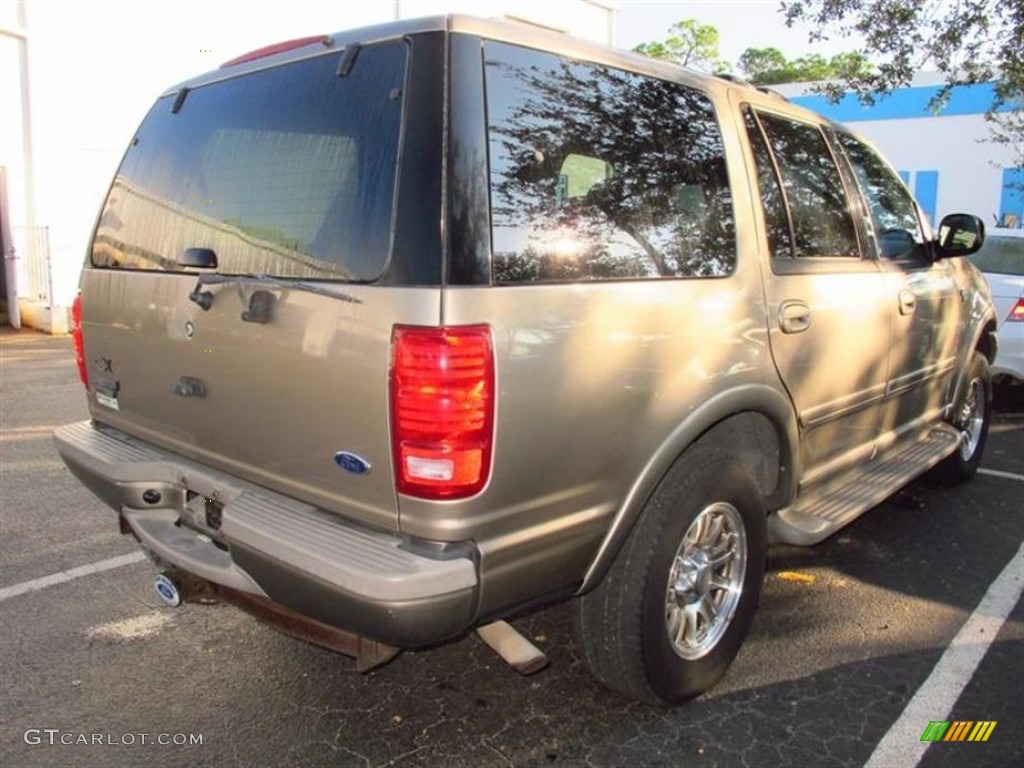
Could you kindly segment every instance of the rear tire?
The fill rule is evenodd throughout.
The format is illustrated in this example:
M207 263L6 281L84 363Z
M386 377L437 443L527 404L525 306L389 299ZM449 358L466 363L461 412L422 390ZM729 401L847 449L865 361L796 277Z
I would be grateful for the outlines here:
M746 467L722 451L701 449L678 459L656 489L608 573L596 589L575 601L575 631L584 657L593 674L606 685L630 696L656 704L677 704L692 698L713 686L725 672L745 638L757 606L763 578L766 544L766 516L757 486Z
M965 388L950 420L951 424L961 432L961 443L957 450L936 467L938 479L944 484L953 485L965 483L974 477L980 464L987 438L992 415L992 384L988 361L981 353L976 351L972 356L967 372Z

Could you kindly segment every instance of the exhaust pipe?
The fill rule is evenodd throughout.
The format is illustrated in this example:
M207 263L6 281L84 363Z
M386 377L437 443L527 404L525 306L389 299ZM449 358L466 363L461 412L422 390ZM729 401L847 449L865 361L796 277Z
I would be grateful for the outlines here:
M154 588L159 598L170 607L176 607L180 606L183 600L183 595L182 590L178 582L170 572L166 572L156 575L154 582Z
M215 604L220 601L218 597L210 583L185 571L174 568L169 568L155 576L154 587L159 598L170 607L177 607L185 603L208 605Z
M399 653L399 649L320 622L267 599L221 585L208 582L185 571L174 569L157 574L154 581L154 587L159 598L170 607L179 607L183 602L207 604L217 603L221 598L288 635L355 658L357 672L367 672L389 662Z

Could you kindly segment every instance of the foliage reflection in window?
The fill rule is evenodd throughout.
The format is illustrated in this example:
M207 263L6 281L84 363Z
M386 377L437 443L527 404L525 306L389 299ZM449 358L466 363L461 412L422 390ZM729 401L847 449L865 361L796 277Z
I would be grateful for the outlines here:
M850 160L869 205L872 221L881 252L884 257L893 258L909 255L925 241L912 198L898 177L877 154L850 134L838 132L834 135Z
M757 169L759 190L770 253L773 258L785 258L793 256L791 225L778 173L762 132L752 110L748 108L743 112L748 137L754 156Z
M775 158L787 199L792 223L794 252L798 258L817 257L860 257L853 221L838 168L821 131L815 126L759 112L758 117Z
M709 277L730 274L735 264L734 220L721 136L711 101L697 90L674 83L498 43L488 43L486 50L495 281L501 283L675 277Z

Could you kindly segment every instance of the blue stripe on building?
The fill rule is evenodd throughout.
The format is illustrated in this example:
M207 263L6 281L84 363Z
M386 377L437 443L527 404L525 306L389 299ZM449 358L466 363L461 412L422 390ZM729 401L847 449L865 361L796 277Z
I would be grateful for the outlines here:
M989 82L969 85L958 86L953 89L945 106L936 113L928 107L929 101L940 92L941 86L916 86L896 90L887 95L877 97L873 106L862 105L856 95L847 94L837 103L830 103L826 97L821 95L810 95L790 98L791 102L812 110L828 118L842 122L872 121L928 117L983 114L992 107L995 98L994 85ZM1003 112L1012 111L1012 105L1004 104L996 111Z
M1008 168L1003 170L1002 179L1002 190L999 211L999 226L1014 228L1024 228L1024 168Z
M938 184L938 171L930 170L926 171L918 171L915 176L914 194L919 204L933 225L936 223L936 211Z
M910 182L910 171L900 170L899 169L898 174L905 185L909 186Z

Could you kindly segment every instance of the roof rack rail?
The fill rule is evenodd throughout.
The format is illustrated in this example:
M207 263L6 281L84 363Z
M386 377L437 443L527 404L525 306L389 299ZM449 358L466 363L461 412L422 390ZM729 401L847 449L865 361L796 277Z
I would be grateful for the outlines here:
M783 100L788 102L789 98L781 92L775 89L766 86L754 85L754 86L758 91Z
M714 76L737 85L753 86L750 82L740 76L729 73L713 73Z
M715 77L725 80L736 85L751 88L760 92L780 99L788 102L789 98L782 93L769 87L755 84L740 76L729 73L713 73Z

